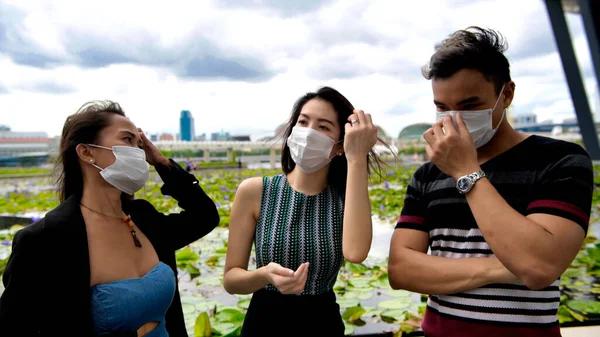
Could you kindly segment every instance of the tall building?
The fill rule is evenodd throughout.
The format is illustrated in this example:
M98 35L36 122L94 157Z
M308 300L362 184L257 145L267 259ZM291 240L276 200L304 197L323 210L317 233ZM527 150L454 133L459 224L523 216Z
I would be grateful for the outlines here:
M182 141L193 141L194 139L195 133L194 120L190 111L188 110L182 110L180 118L180 136Z

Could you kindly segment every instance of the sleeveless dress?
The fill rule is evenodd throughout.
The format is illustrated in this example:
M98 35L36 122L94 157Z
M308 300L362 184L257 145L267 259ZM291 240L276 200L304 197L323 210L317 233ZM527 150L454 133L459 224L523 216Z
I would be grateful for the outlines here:
M276 262L284 267L295 270L304 262L309 262L308 274L305 288L301 295L283 295L273 285L269 285L253 294L240 335L244 337L267 336L305 336L312 334L327 336L344 336L344 326L333 288L339 271L344 261L342 250L342 231L344 204L342 196L331 185L317 195L306 195L295 191L289 184L284 174L271 177L263 177L263 188L260 215L256 225L255 246L257 268Z
M175 276L171 268L162 262L160 262L143 277L115 281L96 285L91 288L91 303L93 326L96 334L100 335L118 331L135 331L147 322L158 322L159 324L149 333L144 337L169 337L165 324L165 315L173 300L176 284Z

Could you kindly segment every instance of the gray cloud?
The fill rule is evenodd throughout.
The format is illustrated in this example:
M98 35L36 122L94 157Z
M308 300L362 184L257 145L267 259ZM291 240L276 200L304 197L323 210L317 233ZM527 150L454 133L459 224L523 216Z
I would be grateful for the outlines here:
M39 82L23 88L30 91L39 92L53 94L66 94L70 93L75 92L75 88L65 85L48 81Z
M0 95L4 94L9 93L9 91L6 87L1 84L0 85Z
M137 61L118 52L117 51L105 50L95 47L91 47L80 51L76 54L79 60L80 65L90 68L99 68L108 66L112 64L133 63L138 63Z
M213 56L208 56L201 58L195 58L191 60L184 66L183 71L179 73L184 77L203 78L226 78L251 81L262 80L269 76L270 72L265 69L264 65L254 60L241 58L233 59L218 58Z
M119 41L101 36L94 36L87 33L68 30L64 32L68 56L59 58L42 50L24 35L21 25L18 21L26 18L24 14L0 2L0 17L10 17L8 24L0 24L0 53L4 54L11 58L15 63L40 68L51 68L59 65L73 64L88 68L100 68L115 64L121 64L125 63L169 68L180 76L191 78L218 78L235 80L256 81L266 80L274 76L274 72L268 69L264 61L246 56L226 53L200 34L194 36L193 40L185 42L181 45L175 46L169 49L161 48L159 42L152 36L142 34L136 38L136 45L127 44L123 41Z
M29 39L21 33L26 29L22 26L26 15L20 11L1 2L0 3L0 53L7 54L17 64L39 67L45 67L60 61L50 55L46 54L34 46Z
M260 8L266 8L274 10L283 16L289 17L317 11L321 7L326 5L332 1L330 0L288 0L284 1L278 0L251 1L243 0L221 0L216 3L222 7L234 7L247 9Z

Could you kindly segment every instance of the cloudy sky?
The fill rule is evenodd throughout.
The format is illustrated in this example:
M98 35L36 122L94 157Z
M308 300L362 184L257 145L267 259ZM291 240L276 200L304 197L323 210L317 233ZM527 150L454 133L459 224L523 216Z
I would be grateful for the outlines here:
M304 93L325 85L336 87L356 106L372 114L375 123L382 125L388 133L395 135L404 127L415 122L433 122L435 116L430 83L421 76L420 68L431 56L435 44L455 30L477 25L498 30L507 38L513 78L517 84L513 113L536 112L539 120L552 119L558 122L575 116L543 2L539 0L441 0L437 1L355 0L212 0L156 2L146 1L65 1L0 0L0 124L6 124L16 131L46 131L52 136L60 134L64 119L86 101L96 99L111 99L119 102L133 121L148 132L178 132L179 110L190 109L195 119L197 133L227 131L258 136L269 134L286 119L295 100ZM580 16L567 15L568 23L593 109L598 109L598 92Z

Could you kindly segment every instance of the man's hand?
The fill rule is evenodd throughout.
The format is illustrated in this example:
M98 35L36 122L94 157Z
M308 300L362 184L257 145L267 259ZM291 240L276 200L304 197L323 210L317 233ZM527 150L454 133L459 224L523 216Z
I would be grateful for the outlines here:
M470 135L460 113L457 113L456 118L457 129L453 124L451 116L447 115L441 120L437 122L422 135L427 143L426 151L432 163L436 165L440 170L455 179L460 177L480 170L477 159L477 152Z

